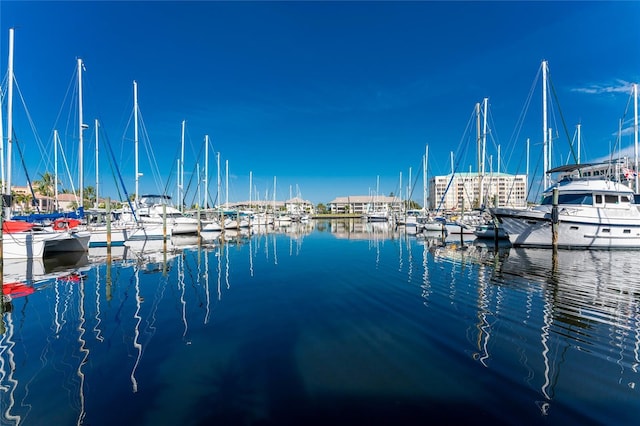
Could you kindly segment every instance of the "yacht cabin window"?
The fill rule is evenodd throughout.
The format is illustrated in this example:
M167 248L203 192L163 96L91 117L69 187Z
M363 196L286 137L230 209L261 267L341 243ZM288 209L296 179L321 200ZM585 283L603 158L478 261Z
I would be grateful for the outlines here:
M619 201L618 195L605 195L605 203L612 204L617 204Z
M574 194L560 194L558 198L558 203L561 204L590 205L594 204L593 203L593 195L590 193L576 193ZM542 201L542 205L553 205L553 196L549 195L544 197Z

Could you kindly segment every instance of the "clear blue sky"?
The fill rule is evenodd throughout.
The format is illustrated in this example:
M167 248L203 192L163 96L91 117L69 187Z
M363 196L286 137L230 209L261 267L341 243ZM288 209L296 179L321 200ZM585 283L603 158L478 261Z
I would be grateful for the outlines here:
M489 124L488 153L497 163L497 145L501 148L502 171L524 173L523 155L526 138L531 139L531 170L540 158L542 134L540 81L536 79L542 60L547 60L555 93L549 126L560 132L555 151L558 163L567 159L568 142L560 121L564 120L571 138L578 123L582 125L583 162L603 157L616 144L619 122L624 116L627 132L633 115L632 105L627 110L631 83L640 82L640 2L129 2L1 2L0 7L0 71L6 76L9 28L15 28L15 78L19 88L14 95L14 129L26 156L27 169L33 180L45 171L53 172L52 129L59 129L73 177L77 179L77 133L69 100L78 56L84 60L84 121L92 126L85 134L85 186L95 186L94 119L98 118L111 145L129 193L134 192L133 111L133 80L138 82L140 112L146 132L140 142L140 193L160 191L165 184L175 196L177 161L180 157L181 122L186 119L185 181L188 185L197 163L204 169L202 146L205 133L210 136L212 149L220 153L223 175L229 162L229 201L249 198L249 173L253 172L254 196L271 199L275 175L278 200L288 199L290 190L315 203L326 203L339 196L365 195L380 190L380 194L398 193L400 172L406 188L410 168L418 182L413 198L422 203L421 162L425 147L429 145L429 175L450 173L450 152L461 170L476 169L474 106L489 97ZM100 148L101 194L117 197L105 147ZM13 184L26 183L15 149ZM216 167L212 153L209 166L210 192L215 197ZM150 143L161 178L155 180L146 145ZM633 146L633 137L628 132L622 139L623 148Z

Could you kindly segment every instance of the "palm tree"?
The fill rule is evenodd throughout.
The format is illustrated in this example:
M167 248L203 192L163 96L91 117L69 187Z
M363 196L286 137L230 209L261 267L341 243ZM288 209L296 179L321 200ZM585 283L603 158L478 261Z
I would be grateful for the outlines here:
M40 179L33 182L36 190L40 195L45 196L52 197L54 194L54 178L52 174L48 172L44 172L46 173L40 174Z
M87 200L87 204L92 205L95 201L96 198L95 189L93 186L87 186L84 190L84 197L86 202Z
M21 193L16 193L12 191L12 197L14 205L19 205L24 213L28 213L32 211L31 202L32 198L31 194Z

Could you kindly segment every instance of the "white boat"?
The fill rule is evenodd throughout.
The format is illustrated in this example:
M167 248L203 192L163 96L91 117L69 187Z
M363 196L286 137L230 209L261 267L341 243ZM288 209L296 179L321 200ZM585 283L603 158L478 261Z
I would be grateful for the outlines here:
M135 223L125 223L113 222L111 224L109 232L107 232L107 224L92 225L88 225L85 229L90 232L91 236L89 243L89 247L106 247L108 242L108 235L110 244L112 247L119 246L123 246L125 243L133 233L140 230L141 226Z
M293 220L291 216L287 214L280 214L275 217L274 222L281 225L285 225L290 224Z
M426 216L422 216L418 218L418 222L420 229L424 232L442 232L446 231L445 222L447 221L443 218L435 217L436 218Z
M367 221L370 222L385 222L389 221L389 217L390 215L388 209L384 208L378 208L378 209L368 212L365 216Z
M433 219L429 219L429 220L420 223L420 227L423 232L445 232L446 228L444 223Z
M2 252L3 259L40 259L44 256L45 245L47 241L57 238L63 238L66 236L50 231L44 231L34 230L32 224L26 229L19 231L9 231L7 227L8 222L3 223Z
M500 226L496 227L493 222L489 222L476 226L473 232L476 238L483 239L495 239L497 234L497 238L503 240L508 239L508 235L506 231Z
M73 230L61 231L56 232L60 235L45 240L44 255L50 255L73 252L88 252L89 243L91 235L89 231L76 230L72 229Z
M202 219L201 222L201 233L211 233L213 232L218 233L222 231L223 229L218 219Z
M448 235L458 234L473 235L474 233L475 227L468 224L459 219L455 220L449 220L445 222L445 227Z
M125 222L132 223L139 223L143 229L137 230L130 235L128 239L144 237L153 239L156 238L162 238L165 234L168 236L181 235L194 235L198 233L198 219L186 216L179 210L169 204L171 196L165 195L156 195L149 194L141 196L138 202L138 206L135 212L135 218L131 210L126 210L121 213L121 217ZM166 223L166 231L164 228Z
M634 193L630 188L620 183L602 178L589 179L566 177L545 191L542 203L527 209L495 208L490 210L492 215L499 221L500 225L508 233L511 244L516 247L532 247L549 248L553 247L553 239L552 226L557 216L557 247L571 249L587 248L602 249L623 249L640 248L640 206L634 203ZM559 171L568 172L578 169L580 164L553 169L550 173ZM554 214L553 193L557 188L558 194L558 204Z
M418 209L407 209L404 215L401 215L396 218L395 222L397 225L401 225L407 227L417 227L420 219L422 218L426 218L425 211Z
M55 252L59 249L69 248L73 251L86 251L88 243L89 236L67 230L60 230L46 229L21 221L9 221L2 222L2 253L3 259L29 259L42 258L47 250ZM11 173L7 172L7 181L4 186L5 190L4 196L10 199L12 186L11 181ZM2 205L5 217L10 217L10 204L3 201ZM13 84L13 72L11 66L7 77L9 86ZM13 127L8 125L9 147L13 136ZM12 109L8 107L7 121L12 124ZM10 63L13 63L13 47L10 47ZM10 29L10 44L13 45L13 29ZM7 163L11 164L10 150L7 154ZM9 105L11 105L11 96L9 96ZM12 95L12 88L7 92ZM2 175L6 176L3 168ZM4 161L1 166L4 168Z
M8 221L3 224L2 251L3 259L34 259L41 258L47 254L51 254L69 252L87 252L90 235L87 231L65 230L54 230L48 227L47 229L23 222L19 221Z
M273 224L273 217L263 212L259 212L261 213L253 213L250 217L250 224L253 226L264 226Z

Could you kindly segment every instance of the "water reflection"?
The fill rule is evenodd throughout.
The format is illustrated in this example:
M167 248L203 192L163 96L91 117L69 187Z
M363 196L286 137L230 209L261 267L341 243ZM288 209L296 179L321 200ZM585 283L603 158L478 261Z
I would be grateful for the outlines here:
M638 409L636 385L640 363L640 293L636 253L578 252L518 249L477 241L449 241L438 235L412 235L390 226L321 221L309 235L309 226L256 229L207 242L189 241L164 248L151 245L123 247L108 253L89 251L89 264L45 267L35 275L58 273L33 294L11 299L15 309L2 315L5 330L0 337L0 424L18 424L54 416L58 424L111 424L125 417L132 424L168 424L257 421L279 425L299 414L304 421L328 411L351 414L352 424L382 414L385 420L407 419L408 414L447 414L444 423L463 410L512 424L550 421L557 424L579 412L576 422L601 424L606 413L619 425ZM607 395L605 407L597 408L601 388ZM119 412L112 413L115 400Z
M595 359L615 359L618 369L612 369L608 374L618 375L620 383L634 390L637 384L637 368L640 363L640 279L640 266L637 260L637 252L630 251L562 250L554 252L549 250L512 248L498 256L491 282L501 288L509 287L527 294L525 315L521 319L522 323L538 324L539 355L542 363L541 376L538 381L543 399L537 402L542 415L547 415L556 394L556 386L560 379L561 369L578 372L577 377L587 375ZM576 351L589 360L582 365L568 362ZM538 309L533 302L537 294L543 305ZM537 320L532 316L537 314L542 318Z

